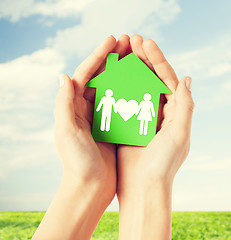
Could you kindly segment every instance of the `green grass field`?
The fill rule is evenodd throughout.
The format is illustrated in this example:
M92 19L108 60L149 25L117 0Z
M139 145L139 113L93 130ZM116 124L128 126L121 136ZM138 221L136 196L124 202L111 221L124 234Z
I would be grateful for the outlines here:
M172 237L173 240L189 240L193 239L198 240L231 240L231 212L173 212ZM40 222L45 212L0 212L0 239L9 240L24 240L31 239L32 236ZM103 216L92 238L94 240L105 240L103 239L113 240L118 239L118 212L106 212Z

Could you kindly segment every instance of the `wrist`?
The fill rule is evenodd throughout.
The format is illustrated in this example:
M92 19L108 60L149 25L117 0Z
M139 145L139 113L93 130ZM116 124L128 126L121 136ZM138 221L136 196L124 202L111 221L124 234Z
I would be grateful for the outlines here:
M70 195L74 198L79 198L79 196L87 201L88 201L90 205L92 201L98 204L100 208L106 208L110 203L114 197L115 193L115 189L109 190L108 191L108 187L103 183L102 184L102 180L98 178L90 177L85 178L81 177L77 178L70 175L65 172L64 171L63 175L59 190L63 194Z
M173 181L168 181L161 179L157 179L153 181L143 181L142 184L139 180L139 183L127 184L122 184L118 186L117 190L117 194L118 200L128 199L131 198L135 201L136 198L140 198L150 196L150 197L154 196L158 195L157 196L165 194L170 194L172 190L172 185Z
M120 225L120 240L123 239L129 240L130 239L158 239L163 240L171 238L171 209L172 193L172 189L171 185L160 184L150 189L146 188L131 189L124 191L118 196L120 213L119 217Z
M74 181L71 177L64 174L58 191L44 217L33 239L79 239L86 240L90 239L101 217L107 206L103 193L97 182L90 181L88 182L78 181Z

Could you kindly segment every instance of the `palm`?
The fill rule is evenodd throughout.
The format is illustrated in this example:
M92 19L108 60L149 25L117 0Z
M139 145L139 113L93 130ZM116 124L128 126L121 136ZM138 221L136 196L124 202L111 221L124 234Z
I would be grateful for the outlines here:
M170 152L172 143L171 133L172 125L171 126L173 111L167 111L161 119L158 119L159 123L157 127L159 130L156 135L147 147L142 147L122 145L118 146L118 155L117 159L118 163L118 173L119 179L118 184L118 188L125 187L131 187L137 185L144 176L145 175L153 175L152 173L157 171L163 175L166 173L169 168L171 157L169 158L169 162L167 161L166 156L162 156L162 153ZM169 102L160 104L159 112L165 112L165 108L172 104L170 99ZM132 179L132 182L127 182L128 178L130 180ZM136 176L136 179L133 178L130 175ZM132 184L132 186L126 186L126 184ZM163 163L162 159L165 159L165 163Z
M75 118L74 126L75 130L71 136L74 140L72 141L73 149L75 156L73 159L71 168L77 169L82 164L82 168L86 169L87 175L95 175L102 180L102 184L104 184L109 195L109 201L113 197L116 191L116 148L115 144L96 142L93 139L91 134L92 122L94 107L95 92L94 89L85 87L86 82L90 80L94 76L100 74L105 68L105 60L108 52L113 51L119 53L122 57L125 53L129 40L128 36L124 35L117 41L112 37L107 38L76 70L72 79L75 87L75 94L73 106L74 120ZM74 133L78 132L78 134Z
M86 155L90 155L94 157L85 157L85 164L88 164L87 169L93 169L94 173L99 173L99 177L103 176L107 181L111 183L110 185L115 191L116 183L116 165L115 148L115 144L103 143L94 141L91 134L92 123L92 119L94 108L94 101L93 101L95 93L90 89L85 87L82 95L75 95L74 107L75 115L76 127L83 129L82 139L86 139L85 144L85 149L88 149L82 154ZM87 162L88 158L91 161ZM107 175L104 174L107 173Z
M161 96L157 125L157 134L149 144L147 147L143 147L120 145L118 148L117 162L118 166L118 190L126 188L133 188L143 180L147 174L151 176L155 173L155 177L161 178L165 176L170 168L171 163L172 155L175 154L175 148L173 129L174 129L173 120L175 113L175 92L178 81L174 71L167 62L158 47L152 41L149 46L146 41L146 48L144 52L142 37L134 36L131 40L132 51L142 60L164 81L174 94L171 95ZM153 181L152 177L146 179ZM169 158L165 155L168 153Z

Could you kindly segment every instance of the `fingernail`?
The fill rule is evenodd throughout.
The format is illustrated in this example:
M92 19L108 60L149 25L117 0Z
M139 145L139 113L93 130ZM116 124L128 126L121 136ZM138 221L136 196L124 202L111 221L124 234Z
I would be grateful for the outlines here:
M189 91L191 91L192 82L192 78L191 77L187 77L186 80L186 86Z
M63 86L65 81L64 82L65 76L64 74L60 74L59 79L60 83L60 87L62 87Z

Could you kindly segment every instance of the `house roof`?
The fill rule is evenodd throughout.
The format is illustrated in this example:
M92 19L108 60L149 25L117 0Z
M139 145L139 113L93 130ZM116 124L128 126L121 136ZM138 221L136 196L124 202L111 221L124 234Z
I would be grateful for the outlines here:
M103 87L104 89L109 88L113 89L117 88L132 88L132 91L148 91L152 92L154 91L160 93L170 94L172 93L167 87L136 55L132 53L123 58L118 61L119 53L109 53L107 57L106 67L105 71L89 81L86 86L90 87L99 88Z

